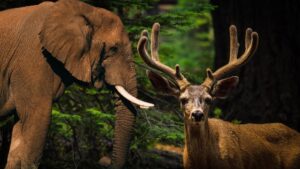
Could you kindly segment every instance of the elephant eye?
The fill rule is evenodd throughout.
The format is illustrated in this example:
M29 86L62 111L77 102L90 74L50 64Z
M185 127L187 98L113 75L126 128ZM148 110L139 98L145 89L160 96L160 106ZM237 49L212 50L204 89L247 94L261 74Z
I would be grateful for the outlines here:
M118 49L116 46L114 46L110 48L110 54L112 55L116 53L117 53Z

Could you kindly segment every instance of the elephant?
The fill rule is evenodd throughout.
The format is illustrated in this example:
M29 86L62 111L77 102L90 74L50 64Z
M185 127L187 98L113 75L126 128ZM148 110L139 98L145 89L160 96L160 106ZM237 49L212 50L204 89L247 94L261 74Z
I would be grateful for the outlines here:
M118 16L107 10L91 6L78 0L60 0L56 2L43 2L37 5L0 11L0 117L16 114L19 120L13 125L12 138L5 169L31 169L38 168L51 119L51 106L63 93L66 87L73 83L90 87L101 88L103 83L108 85L118 96L115 103L116 117L112 159L112 168L121 168L125 163L132 133L134 128L136 112L136 104L142 108L148 108L154 105L137 99L137 88L136 73L133 60L130 41L123 24Z

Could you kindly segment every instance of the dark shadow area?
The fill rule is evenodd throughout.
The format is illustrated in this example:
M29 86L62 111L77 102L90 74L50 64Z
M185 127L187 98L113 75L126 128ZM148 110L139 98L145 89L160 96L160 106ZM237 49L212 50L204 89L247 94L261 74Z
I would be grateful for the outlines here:
M19 120L17 115L16 114L15 110L13 113L6 116L0 118L0 122L3 123L5 122L5 125L0 127L0 169L4 169L4 168L6 164L11 141L12 132L14 124Z
M44 56L54 72L60 77L62 81L65 85L65 86L69 86L73 83L80 84L78 85L85 86L89 86L89 84L78 80L72 76L70 72L66 69L65 70L64 64L59 61L54 57L45 49L43 49L43 52L42 52Z

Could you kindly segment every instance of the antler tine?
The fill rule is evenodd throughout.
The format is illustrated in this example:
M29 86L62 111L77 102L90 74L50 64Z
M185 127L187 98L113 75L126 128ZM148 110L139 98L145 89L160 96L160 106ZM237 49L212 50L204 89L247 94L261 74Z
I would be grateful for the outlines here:
M240 56L242 57L237 58L238 49L237 34L236 28L233 24L229 29L230 35L230 56L228 64L220 68L213 73L210 69L207 69L207 77L203 83L202 85L209 87L207 88L211 88L211 87L215 81L220 79L221 78L226 74L238 68L249 61L249 60L256 50L258 45L259 39L257 32L253 32L249 27L246 31L245 40L245 52Z
M160 27L159 23L155 23L154 25L153 23L151 34L151 57L154 61L155 60L159 61L158 49L159 45L158 46L159 42L158 37L160 29Z
M147 62L149 62L149 55L147 51L147 46L146 48L148 39L148 34L147 30L143 30L141 34L140 38L137 45L138 52L139 54L142 58L146 64L151 64Z
M148 31L147 30L143 30L141 33L140 37L144 37L143 36L147 38L148 38Z
M147 43L148 39L148 32L146 29L142 31L140 37L139 42L138 40L138 44L137 48L139 49L140 47L142 51L141 51L145 57L149 57L149 54L147 50L147 46L148 42ZM145 38L145 40L143 39L142 41L142 38ZM144 41L146 42L141 42ZM142 46L139 46L140 45Z
M252 32L252 31L249 27L246 32L246 38L247 38L245 42L245 50L243 54L241 56L237 61L236 66L237 64L237 69L240 65L241 66L249 61L257 49L259 40L259 36L258 36L257 32Z
M231 25L229 29L230 35L230 57L229 62L230 62L237 59L239 46L237 35L237 31L236 26L232 25Z
M155 23L152 28L151 39L151 58L150 58L146 48L148 39L147 34L143 31L139 40L137 47L139 55L141 56L143 60L147 65L164 73L165 73L171 78L175 80L178 86L181 90L185 89L189 84L189 83L184 77L181 73L180 70L179 65L176 65L176 66L175 70L163 64L159 61L158 48L159 44L158 43L158 36L160 27L159 23Z
M228 73L233 70L238 68L244 64L250 59L252 55L256 50L258 43L258 34L255 32L251 32L251 36L246 37L248 38L245 43L247 43L247 47L242 55L242 56L235 60L231 61L226 65L222 67L213 73L214 78L217 80L221 78L224 74ZM246 36L248 32L249 34L249 31L246 31Z
M249 47L251 40L251 36L252 32L253 32L251 28L247 28L245 35L245 49L249 48Z
M153 68L161 71L169 75L170 77L175 78L176 78L175 76L176 72L174 70L167 66L162 64L159 62L150 58L148 53L146 49L147 43L148 38L144 36L142 36L139 41L137 46L139 54L142 58L145 63L149 66Z

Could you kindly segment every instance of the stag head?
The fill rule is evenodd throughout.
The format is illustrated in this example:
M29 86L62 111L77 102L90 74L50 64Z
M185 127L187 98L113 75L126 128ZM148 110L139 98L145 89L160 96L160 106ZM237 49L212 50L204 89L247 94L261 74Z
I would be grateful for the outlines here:
M140 55L146 64L155 70L156 70L162 73L157 73L151 70L147 71L147 75L153 85L157 90L174 96L180 100L181 108L184 113L184 117L186 122L194 124L198 124L207 121L208 117L209 108L213 101L218 98L226 98L232 89L238 84L239 78L235 76L224 78L225 75L237 69L244 64L249 61L257 49L259 38L257 33L252 31L249 27L246 31L245 40L245 52L238 58L238 52L239 44L237 38L237 28L232 24L229 29L230 37L230 55L228 64L225 65L214 72L213 72L208 68L206 72L207 76L203 83L199 85L194 85L190 84L180 71L180 66L177 64L174 69L161 63L159 59L158 50L158 38L160 27L159 23L155 23L152 28L151 35L151 51L150 56L147 51L148 34L145 29L142 33L137 47Z

